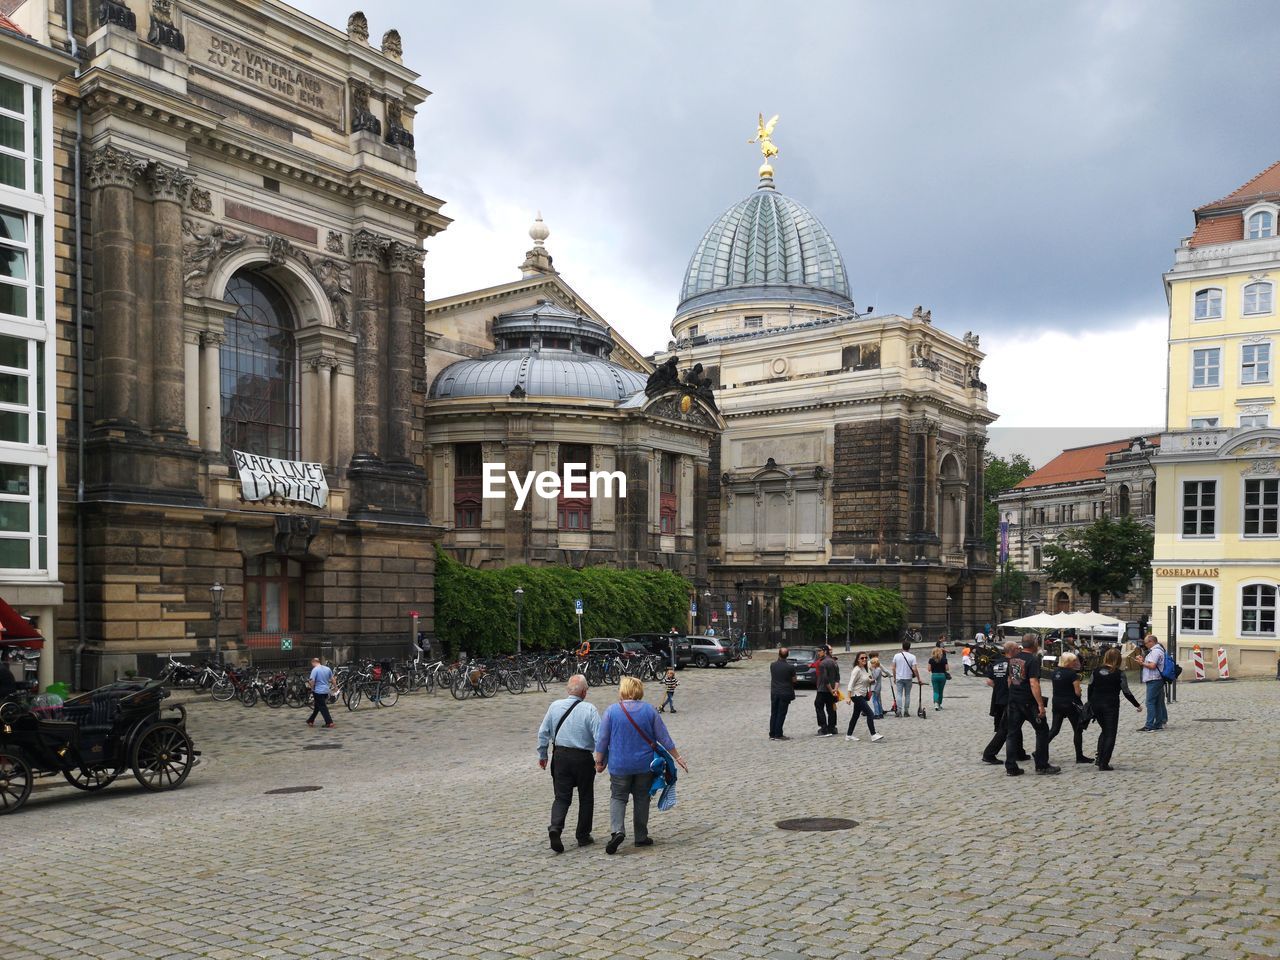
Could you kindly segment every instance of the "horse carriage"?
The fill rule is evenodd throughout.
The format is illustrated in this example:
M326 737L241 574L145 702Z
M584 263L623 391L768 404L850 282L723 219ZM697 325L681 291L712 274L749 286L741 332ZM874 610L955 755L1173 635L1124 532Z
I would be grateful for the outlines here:
M0 815L16 812L28 800L35 778L62 775L71 785L88 792L101 791L129 769L145 790L159 791L177 788L186 780L199 755L185 729L185 710L180 706L162 706L169 693L158 681L128 680L115 682L55 705L10 700L0 704Z

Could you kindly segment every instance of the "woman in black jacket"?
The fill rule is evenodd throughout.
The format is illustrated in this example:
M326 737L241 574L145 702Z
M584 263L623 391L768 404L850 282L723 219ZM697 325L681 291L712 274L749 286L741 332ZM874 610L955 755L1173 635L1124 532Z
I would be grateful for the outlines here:
M1088 705L1093 718L1098 721L1100 728L1096 754L1096 763L1099 770L1111 771L1110 760L1114 749L1118 727L1119 701L1122 692L1139 713L1143 709L1131 692L1125 676L1120 668L1121 656L1119 649L1111 648L1104 654L1102 666L1094 674L1090 684Z
M1081 699L1081 682L1079 678L1079 658L1074 652L1062 653L1052 677L1052 699L1053 723L1048 737L1050 744L1061 730L1064 720L1069 722L1072 728L1076 759L1077 764L1093 763L1094 759L1084 755L1082 741L1084 729L1083 706Z

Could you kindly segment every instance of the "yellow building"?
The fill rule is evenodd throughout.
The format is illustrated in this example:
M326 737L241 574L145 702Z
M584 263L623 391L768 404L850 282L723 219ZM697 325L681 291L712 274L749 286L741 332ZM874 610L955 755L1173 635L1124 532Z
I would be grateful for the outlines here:
M1157 501L1153 604L1158 633L1167 609L1175 607L1180 661L1189 662L1193 645L1203 648L1209 677L1216 674L1217 648L1226 649L1232 675L1273 673L1280 650L1277 628L1277 592L1280 585L1280 436L1274 359L1280 324L1276 311L1276 286L1280 279L1280 166L1278 162L1221 200L1197 208L1195 232L1177 248L1174 265L1164 278L1169 307L1167 424L1155 462Z

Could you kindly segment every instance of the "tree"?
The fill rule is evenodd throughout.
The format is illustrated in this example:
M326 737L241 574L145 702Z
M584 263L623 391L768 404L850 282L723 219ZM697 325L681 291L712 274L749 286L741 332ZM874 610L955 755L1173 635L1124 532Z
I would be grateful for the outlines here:
M983 534L992 561L998 560L998 549L999 511L994 499L1012 488L1032 474L1036 468L1023 454L1015 453L1009 459L991 455L986 459L984 471L984 486L986 501L984 505Z
M1069 583L1078 591L1090 595L1090 610L1097 612L1102 592L1118 598L1128 592L1135 578L1150 581L1154 542L1153 532L1128 515L1115 519L1105 517L1088 526L1064 535L1058 542L1046 548L1045 574L1052 580Z
M1025 596L1028 579L1027 575L1016 568L1007 566L999 568L993 580L992 592L993 600L998 604L1009 606L1017 610Z

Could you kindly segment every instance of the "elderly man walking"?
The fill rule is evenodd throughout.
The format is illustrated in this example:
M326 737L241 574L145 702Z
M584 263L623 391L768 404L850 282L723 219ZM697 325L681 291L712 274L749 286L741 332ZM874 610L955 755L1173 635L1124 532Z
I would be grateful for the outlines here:
M578 813L576 836L578 846L586 846L594 842L591 834L594 809L594 786L595 770L593 754L600 725L599 713L594 705L586 702L588 683L582 674L571 676L567 684L568 697L553 702L544 717L538 733L539 768L547 769L549 747L552 752L550 763L554 796L548 833L551 850L558 854L565 851L561 836L575 788L578 795Z
M1166 653L1154 634L1149 634L1144 641L1146 652L1142 665L1141 678L1145 686L1146 721L1143 727L1139 728L1140 732L1157 731L1163 729L1168 720L1167 708L1165 702L1165 681L1162 672Z

